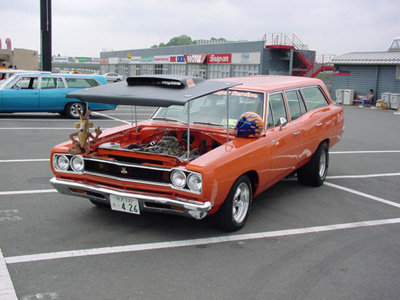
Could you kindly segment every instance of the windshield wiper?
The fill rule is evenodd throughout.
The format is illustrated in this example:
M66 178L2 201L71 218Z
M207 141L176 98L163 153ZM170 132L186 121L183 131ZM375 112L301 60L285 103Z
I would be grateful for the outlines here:
M166 121L175 122L179 122L184 124L187 125L187 123L181 120L172 118L160 117L153 117L152 120L159 120Z
M224 125L218 123L210 122L195 121L192 123L196 124L207 125L214 126L218 126L223 127Z

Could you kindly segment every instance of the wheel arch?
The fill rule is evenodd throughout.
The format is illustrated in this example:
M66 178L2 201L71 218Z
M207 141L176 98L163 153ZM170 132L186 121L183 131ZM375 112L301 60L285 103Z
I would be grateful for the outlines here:
M241 176L246 175L249 177L251 185L252 190L252 194L253 196L256 192L259 186L259 177L258 173L254 170L251 170L244 173L239 176L238 176L236 180L241 177Z

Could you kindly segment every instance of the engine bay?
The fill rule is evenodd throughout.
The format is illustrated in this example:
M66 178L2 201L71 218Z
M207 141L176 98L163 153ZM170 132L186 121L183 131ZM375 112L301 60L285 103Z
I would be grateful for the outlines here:
M135 139L133 143L126 144L114 143L104 143L99 146L100 149L120 149L126 151L130 151L138 153L155 154L175 157L183 161L187 161L188 144L189 142L189 159L190 161L197 158L206 153L222 145L226 140L226 135L224 136L220 134L200 132L201 131L190 131L190 138L188 138L188 133L184 130L158 130L160 129L147 132L143 129Z

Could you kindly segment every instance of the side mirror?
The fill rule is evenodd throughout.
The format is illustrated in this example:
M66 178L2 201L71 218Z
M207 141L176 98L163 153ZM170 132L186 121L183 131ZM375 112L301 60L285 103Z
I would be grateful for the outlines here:
M280 117L278 123L279 128L280 126L280 130L282 130L285 125L286 127L286 125L288 122L286 118L282 117Z

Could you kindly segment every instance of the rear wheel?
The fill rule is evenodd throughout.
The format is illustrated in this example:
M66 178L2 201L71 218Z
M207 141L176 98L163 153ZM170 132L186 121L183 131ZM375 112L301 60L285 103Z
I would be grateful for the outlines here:
M247 175L243 175L239 177L233 185L225 201L217 213L216 218L217 216L219 224L224 230L231 231L235 231L241 229L244 225L247 220L251 206L252 198L252 190L250 180Z
M297 175L299 182L305 185L314 186L321 186L324 182L326 178L328 170L329 162L329 149L327 143L323 141L319 146L310 161L305 165L298 170Z
M73 103L69 103L66 107L64 111L64 113L67 117L75 119L77 119L80 117L78 111L79 109L83 114L85 110L85 104L80 102L75 102Z

